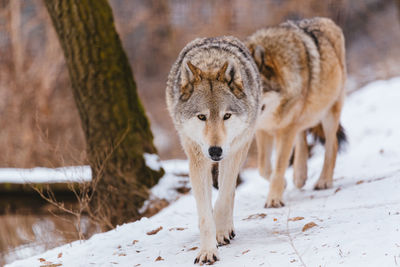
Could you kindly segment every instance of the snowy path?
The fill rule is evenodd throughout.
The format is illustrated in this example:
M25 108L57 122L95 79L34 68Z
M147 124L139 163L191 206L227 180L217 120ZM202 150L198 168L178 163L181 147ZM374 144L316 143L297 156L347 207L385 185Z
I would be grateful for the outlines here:
M288 186L284 196L286 207L278 209L263 209L268 190L268 182L259 177L255 170L249 169L243 172L244 183L238 187L236 196L234 221L237 235L231 244L219 248L220 260L214 266L304 266L302 262L307 266L400 266L400 84L400 77L387 81L376 82L350 96L345 105L342 121L349 137L349 146L339 157L336 165L334 187L324 191L313 191L312 186L316 181L322 166L322 148L317 149L313 158L309 162L309 179L304 189L300 191L293 187L291 170L286 171ZM74 242L31 258L13 263L8 266L42 266L47 263L60 264L68 266L194 266L193 261L198 251L199 237L194 199L192 194L184 196L152 218L121 226L112 231L94 236L86 242ZM303 232L304 225L313 222L317 225ZM161 226L161 230L153 235L145 234ZM287 218L304 217L304 219L292 221Z

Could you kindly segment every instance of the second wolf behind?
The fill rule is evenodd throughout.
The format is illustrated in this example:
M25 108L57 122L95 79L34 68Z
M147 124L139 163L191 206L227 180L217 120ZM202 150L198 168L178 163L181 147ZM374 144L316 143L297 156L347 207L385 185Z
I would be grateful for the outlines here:
M284 174L294 145L294 183L299 189L304 185L307 177L307 168L308 150L306 138L306 130L321 124L325 141L325 155L323 169L314 189L325 189L332 186L332 180L338 147L338 137L345 137L339 122L345 94L344 86L346 78L345 48L343 34L340 28L332 21L326 18L314 18L297 21L288 21L277 26L259 30L247 39L246 44L251 52L259 69L263 84L262 110L257 127L256 137L258 154L258 164L260 174L271 182L266 207L278 207L283 206L282 196L285 186ZM270 159L274 142L276 150L276 161L273 170Z

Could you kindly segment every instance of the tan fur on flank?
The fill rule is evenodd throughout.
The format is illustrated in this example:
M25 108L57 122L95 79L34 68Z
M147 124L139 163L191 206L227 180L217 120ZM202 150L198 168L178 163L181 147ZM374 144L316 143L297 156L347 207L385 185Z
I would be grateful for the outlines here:
M284 175L294 146L295 146L294 163L294 182L297 187L301 188L305 183L307 176L307 163L308 151L305 131L321 123L325 140L325 156L323 168L315 189L324 189L332 187L332 180L338 147L338 142L336 135L339 128L340 116L345 94L344 86L346 78L346 71L344 37L340 28L332 20L325 18L314 18L297 21L288 21L277 26L259 30L247 39L246 44L251 52L259 69L263 84L262 111L257 126L256 138L258 151L258 165L260 174L271 182L266 207L279 207L283 205L282 195L286 185ZM276 162L272 167L270 158L274 144L276 152Z

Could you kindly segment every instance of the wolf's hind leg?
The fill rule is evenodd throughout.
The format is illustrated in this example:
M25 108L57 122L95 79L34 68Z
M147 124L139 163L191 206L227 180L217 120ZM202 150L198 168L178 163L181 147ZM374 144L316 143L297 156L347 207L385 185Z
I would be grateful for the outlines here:
M219 190L218 197L215 203L214 210L214 216L216 227L216 237L218 245L224 245L229 244L231 239L235 238L235 232L233 222L233 214L235 190L236 187L238 174L243 163L246 158L250 142L249 142L235 154L230 155L230 157L223 160L219 165L219 179L218 177Z
M306 137L306 133L307 132L303 131L297 135L294 153L293 175L294 183L295 184L297 188L302 188L304 185L306 181L307 177L307 169L308 149Z
M277 156L276 160L275 167L271 176L271 182L266 204L265 205L266 208L278 208L284 205L282 198L283 192L285 188L286 184L285 180L284 175L289 163L289 159L291 154L297 129L290 127L279 131L281 132L275 135L276 145L276 150Z
M313 188L317 190L331 188L333 184L333 175L336 159L338 148L338 142L336 134L339 126L340 113L341 105L338 101L328 112L322 121L323 130L326 139L325 144L325 152L323 168L318 181Z
M270 135L266 132L262 130L257 130L256 133L257 155L258 166L259 172L260 175L268 180L270 179L271 171L271 157L273 146L273 136Z

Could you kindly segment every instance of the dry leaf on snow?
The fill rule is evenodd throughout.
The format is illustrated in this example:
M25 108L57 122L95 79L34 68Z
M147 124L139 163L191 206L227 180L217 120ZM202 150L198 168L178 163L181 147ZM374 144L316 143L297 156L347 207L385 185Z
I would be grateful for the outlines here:
M147 232L147 235L154 235L158 233L159 231L163 229L163 227L162 226L158 227L158 228L151 231Z
M317 224L313 222L310 222L304 225L302 230L303 232L313 227L317 226Z
M257 214L250 215L246 218L242 220L246 220L257 219L262 219L266 217L268 215L264 213L259 213Z
M169 231L173 231L174 230L178 231L182 231L188 228L180 227L173 227L175 228L170 228Z
M289 218L288 220L291 221L297 221L302 220L305 218L303 217L298 216L298 217Z
M159 256L154 260L157 261L163 261L164 259L160 256Z
M250 250L249 249L244 251L243 250L242 255L243 255L249 252Z

